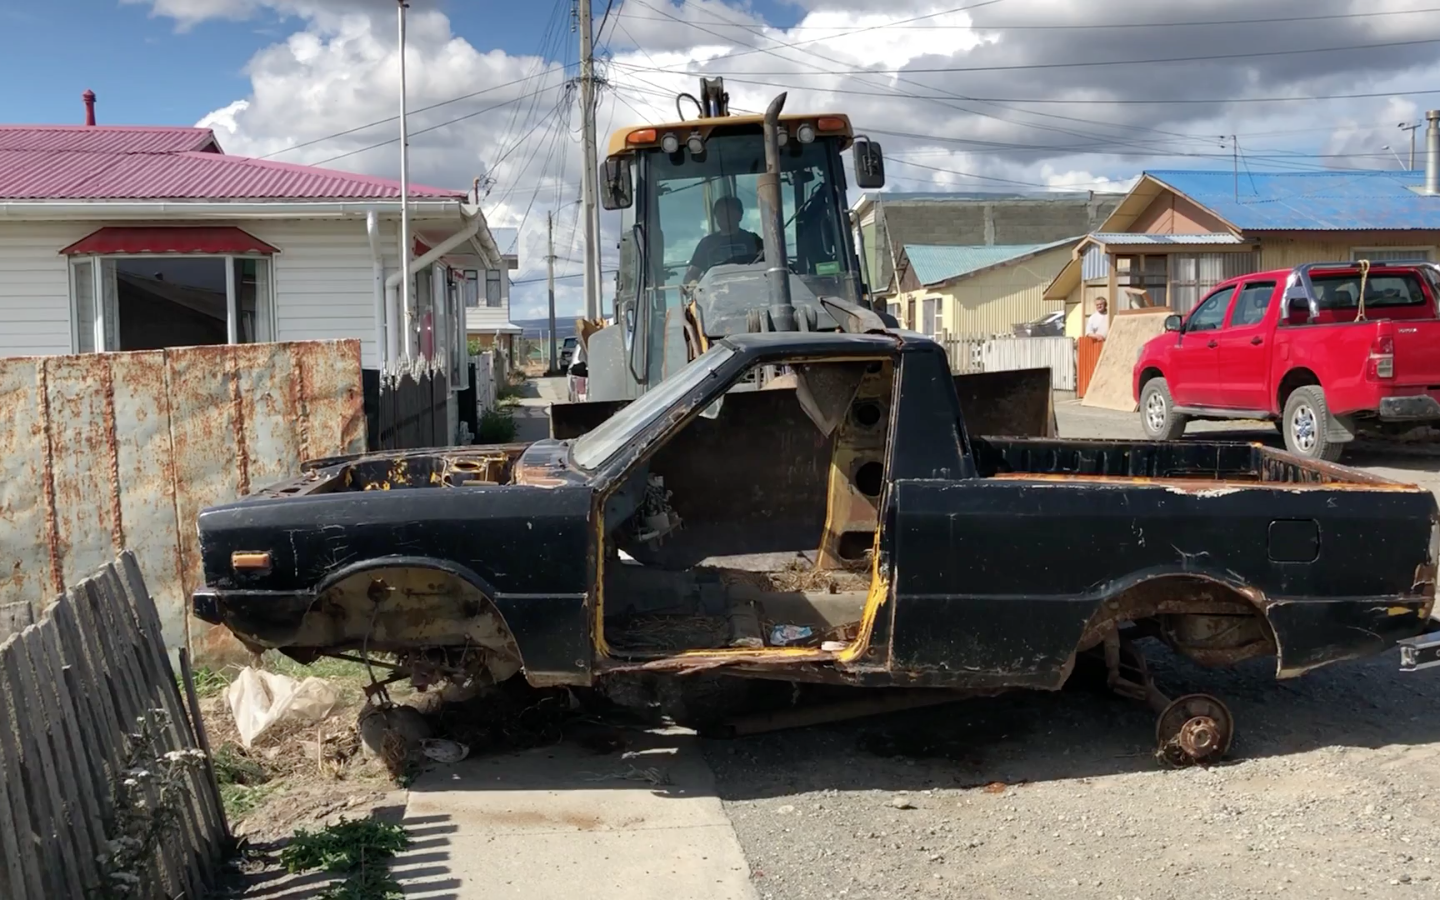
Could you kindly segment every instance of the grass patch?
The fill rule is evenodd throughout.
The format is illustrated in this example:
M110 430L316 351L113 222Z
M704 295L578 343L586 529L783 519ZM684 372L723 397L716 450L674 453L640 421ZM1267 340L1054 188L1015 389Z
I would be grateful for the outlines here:
M403 827L373 819L347 820L343 818L337 823L314 832L304 829L297 830L293 839L281 852L281 862L291 874L317 870L346 876L342 880L331 884L319 896L319 900L398 900L403 897L402 887L388 872L388 860L409 846L411 839Z
M254 785L228 784L221 783L219 791L221 800L227 821L233 823L241 821L265 803L282 786L274 783L267 783Z
M481 444L496 444L514 442L518 428L510 405L502 401L500 406L494 409L485 410L480 417L476 443Z

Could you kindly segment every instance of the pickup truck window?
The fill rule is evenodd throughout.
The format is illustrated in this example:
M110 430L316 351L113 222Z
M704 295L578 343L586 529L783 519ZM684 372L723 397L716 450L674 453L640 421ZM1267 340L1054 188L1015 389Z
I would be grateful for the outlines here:
M593 470L607 461L636 434L655 420L686 394L699 385L735 353L731 348L723 344L719 344L688 364L673 376L648 391L593 430L577 439L572 448L572 461L582 469Z
M1426 302L1425 294L1417 276L1411 273L1371 275L1365 281L1365 303L1367 307L1387 307L1420 305ZM1338 310L1357 309L1361 278L1359 273L1311 276L1320 310Z
M1262 320L1275 291L1276 283L1272 281L1248 283L1242 289L1231 316L1231 327L1257 324Z
M1185 333L1219 329L1224 321L1230 300L1235 295L1236 287L1230 286L1219 290L1208 296L1192 314L1186 324Z

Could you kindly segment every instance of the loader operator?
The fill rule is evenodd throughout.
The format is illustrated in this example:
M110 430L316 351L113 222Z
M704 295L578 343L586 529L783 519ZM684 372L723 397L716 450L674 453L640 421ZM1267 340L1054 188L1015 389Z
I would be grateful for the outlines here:
M722 196L713 203L712 216L720 230L707 235L697 244L685 274L684 283L693 283L712 267L727 264L749 264L757 261L762 254L763 244L761 237L738 227L744 211L741 200L732 196Z

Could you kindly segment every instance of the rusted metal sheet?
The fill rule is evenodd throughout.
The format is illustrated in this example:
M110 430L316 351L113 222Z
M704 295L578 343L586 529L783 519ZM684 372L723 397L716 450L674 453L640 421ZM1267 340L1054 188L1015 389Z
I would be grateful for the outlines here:
M40 358L0 358L0 422L6 423L0 429L0 625L7 621L25 625L44 598L56 593L49 546L51 532L45 466L47 436L42 402L44 369Z
M180 348L158 351L0 360L0 474L0 613L25 608L37 613L50 598L126 549L133 551L157 601L164 637L171 650L187 645L200 658L238 646L226 636L190 633L187 598L201 580L195 521L200 508L234 499L264 485L298 475L304 458L342 455L365 450L359 342L343 341Z
M176 525L174 453L171 442L169 406L165 382L165 351L110 354L111 396L116 428L115 459L124 547L134 552L152 596L156 598L162 629L169 645L178 648L177 636L184 635L187 615L180 557L180 540L194 541L194 523Z

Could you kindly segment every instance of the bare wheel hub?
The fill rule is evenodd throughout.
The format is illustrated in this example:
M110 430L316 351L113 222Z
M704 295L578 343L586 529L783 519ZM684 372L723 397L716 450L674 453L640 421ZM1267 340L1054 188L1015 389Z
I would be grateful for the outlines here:
M1174 766L1209 765L1219 761L1229 749L1233 734L1233 716L1221 701L1207 694L1189 694L1174 700L1161 713L1157 722L1157 755Z

